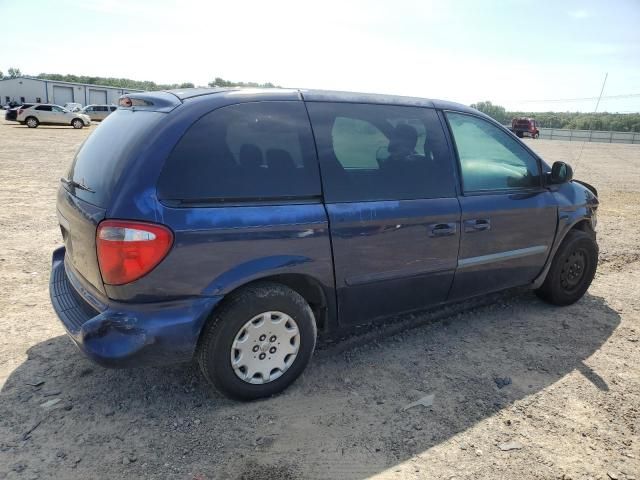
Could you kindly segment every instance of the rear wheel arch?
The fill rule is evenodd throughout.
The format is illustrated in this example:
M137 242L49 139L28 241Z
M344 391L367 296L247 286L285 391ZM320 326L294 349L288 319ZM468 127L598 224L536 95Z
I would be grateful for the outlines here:
M33 128L37 127L40 123L40 122L37 117L36 117L32 115L28 115L22 123L25 124L30 127Z
M308 301L296 291L280 282L275 283L270 276L242 285L226 295L224 300L212 311L200 334L195 356L207 381L219 391L234 398L248 400L269 396L280 392L293 382L304 370L314 352L317 334L317 325ZM272 317L276 328L281 317L293 323L294 332L298 345L284 358L272 360L269 354L276 354L287 348L279 343L287 332L272 331L273 325L259 339L246 335L252 324L259 328L264 328L255 321L268 322ZM253 376L251 364L267 362L267 368L276 368L268 373L266 382L252 382L256 378L266 378ZM279 365L268 366L271 362L285 361ZM294 355L292 363L287 363L289 355ZM252 380L242 377L242 373L250 375ZM246 337L248 343L241 347L246 341L237 337ZM279 371L281 375L273 375Z
M320 281L309 275L289 273L287 274L278 274L265 276L237 286L225 294L225 298L211 313L210 317L213 317L218 310L224 305L226 300L238 295L239 292L264 282L280 284L287 287L299 294L309 305L314 315L318 331L323 331L327 326L328 322L330 305L329 298L329 293L325 291Z

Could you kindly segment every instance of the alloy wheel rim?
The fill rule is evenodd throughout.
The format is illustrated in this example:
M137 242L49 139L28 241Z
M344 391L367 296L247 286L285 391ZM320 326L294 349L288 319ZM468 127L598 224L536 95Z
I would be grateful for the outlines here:
M255 316L241 327L236 335L232 344L230 355L231 364L237 377L250 384L264 384L272 382L280 377L289 369L296 359L300 345L300 335L298 326L294 319L285 313L277 311L268 311Z

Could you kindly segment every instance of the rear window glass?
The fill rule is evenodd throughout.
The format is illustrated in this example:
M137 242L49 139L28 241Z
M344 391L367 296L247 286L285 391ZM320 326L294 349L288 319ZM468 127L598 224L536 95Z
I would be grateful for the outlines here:
M156 127L166 114L146 111L119 110L108 116L95 130L80 147L74 159L68 174L68 178L88 188L94 192L71 187L72 193L81 199L100 207L106 207L111 195L112 190L119 178L126 162L131 159L133 150L142 145L143 136Z
M319 196L321 192L319 173L311 131L305 108L302 102L269 101L237 104L215 110L194 123L179 142L167 160L158 184L158 191L160 199L198 202L282 199Z

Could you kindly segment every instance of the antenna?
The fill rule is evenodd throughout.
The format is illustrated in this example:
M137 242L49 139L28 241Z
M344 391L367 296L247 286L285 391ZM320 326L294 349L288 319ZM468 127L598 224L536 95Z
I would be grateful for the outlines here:
M600 94L597 101L596 106L593 113L594 114L597 112L600 102L602 98L605 86L608 76L608 71L605 75ZM582 144L578 157L576 160L575 164L574 171L577 171L577 167L580 160L587 140L585 139ZM590 123L590 130L592 130L592 123Z

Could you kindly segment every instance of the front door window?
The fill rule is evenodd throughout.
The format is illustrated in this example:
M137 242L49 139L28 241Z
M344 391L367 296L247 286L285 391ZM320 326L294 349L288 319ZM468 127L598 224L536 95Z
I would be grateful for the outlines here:
M537 159L532 155L512 136L484 119L470 115L448 112L447 117L454 139L458 154L462 175L464 193L499 190L526 189L540 186L540 172Z

